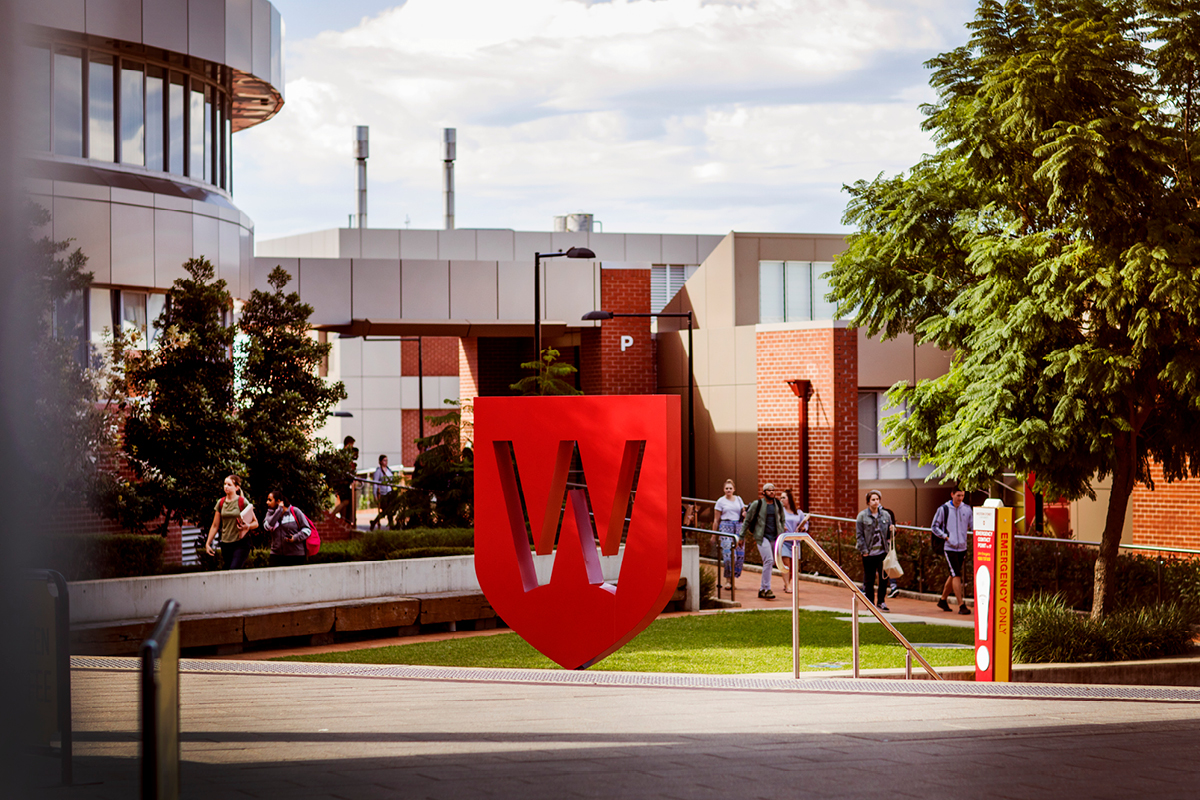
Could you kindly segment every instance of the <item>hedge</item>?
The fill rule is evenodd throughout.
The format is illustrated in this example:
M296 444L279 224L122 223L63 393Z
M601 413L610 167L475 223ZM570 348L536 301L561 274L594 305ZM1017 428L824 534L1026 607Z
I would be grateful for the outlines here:
M46 536L43 540L43 550L38 560L40 564L62 573L68 581L77 581L157 575L163 573L164 537L152 534L127 534Z

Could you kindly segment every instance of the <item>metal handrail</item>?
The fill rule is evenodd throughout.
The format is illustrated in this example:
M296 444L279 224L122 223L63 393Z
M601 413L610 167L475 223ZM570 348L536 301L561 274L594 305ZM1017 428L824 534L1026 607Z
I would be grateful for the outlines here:
M734 577L732 573L733 563L736 556L734 550L737 540L742 538L740 534L733 534L717 530L703 529L687 526L681 526L682 530L728 538L732 539L731 546L730 600L731 602L735 602ZM716 591L717 599L721 599L722 571L724 558L717 556L717 584Z
M837 577L852 591L852 673L854 678L860 678L858 611L858 601L861 596L868 609L906 649L906 678L911 680L911 661L914 656L926 671L937 681L945 680L897 629L886 619L874 604L840 567L816 542L809 533L792 533L779 536L775 544L775 558L780 564L782 544L786 541L796 542L795 555L798 560L800 546L806 543L834 572ZM794 678L800 679L799 653L799 626L798 569L792 570L793 655Z

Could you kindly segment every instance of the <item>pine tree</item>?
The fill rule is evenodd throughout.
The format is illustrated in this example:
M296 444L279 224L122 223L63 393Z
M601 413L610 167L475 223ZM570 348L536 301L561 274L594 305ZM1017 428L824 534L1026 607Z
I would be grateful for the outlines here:
M533 371L534 375L530 375L509 386L523 395L579 395L583 393L567 382L567 378L577 372L576 368L569 364L556 363L560 353L556 348L543 349L540 360L521 363L521 369Z
M326 477L332 446L327 440L313 441L313 433L324 424L333 406L347 396L342 382L330 383L318 375L318 366L331 350L331 344L317 342L310 336L312 307L302 302L298 292L283 293L291 277L281 266L274 267L267 280L273 291L254 290L243 308L239 325L247 343L238 378L241 415L247 450L248 475L255 499L264 502L268 491L283 489L291 502L313 515L326 507L328 496Z
M1036 475L1035 491L1071 498L1092 494L1092 481L1112 477L1112 490L1095 573L1093 616L1103 616L1114 608L1116 555L1134 482L1151 485L1150 460L1159 463L1168 482L1200 473L1200 280L1200 194L1196 185L1200 75L1200 4L1173 0L985 0L979 4L968 44L929 62L939 102L923 109L938 148L904 175L854 183L844 222L858 229L832 270L833 299L872 335L908 332L956 353L946 376L892 389L893 401L907 403L908 414L891 417L890 439L970 488L985 488L1003 469Z
M246 448L234 401L234 371L231 351L235 330L226 320L232 313L232 299L223 280L214 280L214 267L206 258L192 258L183 265L189 277L176 280L168 292L165 310L154 324L159 333L155 349L129 355L126 369L131 411L126 422L123 448L139 479L138 493L165 513L162 530L173 520L208 526L225 474L244 474Z

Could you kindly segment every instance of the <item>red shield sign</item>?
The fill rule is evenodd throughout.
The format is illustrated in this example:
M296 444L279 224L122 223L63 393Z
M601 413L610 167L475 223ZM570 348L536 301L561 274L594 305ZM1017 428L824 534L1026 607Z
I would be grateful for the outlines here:
M681 566L680 412L678 396L639 396L480 398L475 399L475 565L480 586L499 616L531 645L566 669L585 668L617 650L653 621L677 587ZM626 544L616 586L602 579L600 557L619 554L623 534ZM531 546L540 556L555 553L550 581L539 585ZM568 474L577 454L583 477Z

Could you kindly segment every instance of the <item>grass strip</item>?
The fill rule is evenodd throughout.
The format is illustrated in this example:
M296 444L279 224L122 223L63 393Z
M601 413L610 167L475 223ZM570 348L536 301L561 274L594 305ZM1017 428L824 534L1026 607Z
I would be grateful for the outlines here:
M792 667L790 611L752 611L736 613L689 616L657 620L626 646L591 668L595 670L714 674L736 674L791 671ZM275 660L319 662L550 669L560 669L514 633L490 635L281 658ZM851 622L836 619L845 613L800 610L800 658L802 671L848 669L851 662ZM879 624L860 624L860 663L862 668L903 668L905 649ZM971 628L900 622L896 627L911 643L972 644L974 634ZM972 649L917 648L933 666L966 666L973 663Z

